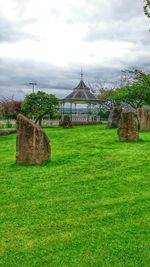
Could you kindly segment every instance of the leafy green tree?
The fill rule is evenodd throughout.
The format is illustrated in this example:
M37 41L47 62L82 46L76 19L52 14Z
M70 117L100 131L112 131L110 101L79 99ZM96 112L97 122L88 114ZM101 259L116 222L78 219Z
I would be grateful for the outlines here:
M145 73L142 71L138 70L134 70L134 84L138 86L139 88L139 97L144 100L146 104L150 104L150 75L149 73Z
M48 94L44 92L40 91L36 92L38 93L33 93L31 94L26 96L24 101L22 105L22 111L25 115L29 117L33 117L33 115L35 119L35 123L39 122L39 125L41 125L42 119L44 116L49 114L51 118L57 111L58 113L58 108L59 102L58 98L54 95L52 94Z
M141 91L140 87L136 85L131 85L133 86L127 86L115 89L112 93L111 96L112 99L117 101L121 103L125 103L129 105L133 108L135 109L137 108L141 108L143 105L145 100L141 99L140 92Z
M126 85L111 91L111 98L116 101L120 101L120 102L129 104L132 108L137 109L135 108L140 108L145 104L150 104L150 74L147 74L142 71L138 70L129 70L130 78L130 79ZM132 78L131 76L132 74Z

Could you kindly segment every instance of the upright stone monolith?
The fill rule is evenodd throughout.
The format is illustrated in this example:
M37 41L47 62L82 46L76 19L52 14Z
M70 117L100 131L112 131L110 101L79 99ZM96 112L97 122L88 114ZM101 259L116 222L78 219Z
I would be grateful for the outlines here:
M117 128L118 126L119 120L121 117L122 108L117 106L115 107L111 110L111 111L109 115L108 122L108 127L111 128Z
M64 115L62 122L61 121L60 126L65 127L63 128L68 128L72 127L72 123L71 119L69 115Z
M140 127L140 131L146 131L150 130L150 109L149 109L140 108L136 110L139 121Z
M121 115L121 119L119 120L118 129L118 134L120 141L138 141L139 137L139 121L136 112L128 111L130 112L123 112Z
M16 150L16 162L20 164L40 164L46 161L50 160L51 153L49 141L47 136L43 130L37 126L31 121L27 119L27 118L20 114L17 117L17 129Z

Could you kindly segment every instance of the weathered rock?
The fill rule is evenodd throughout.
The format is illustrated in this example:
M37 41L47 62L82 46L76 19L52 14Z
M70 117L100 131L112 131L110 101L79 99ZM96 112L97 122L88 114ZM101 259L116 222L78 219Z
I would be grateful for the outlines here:
M146 131L150 130L150 110L148 109L141 108L137 109L137 114L139 121L140 127L140 131Z
M121 119L119 120L118 129L118 134L120 141L138 141L139 137L139 123L138 118L136 112L128 111L130 112L123 112L121 115Z
M60 124L60 126L65 127L63 128L68 128L72 127L72 124L71 119L69 115L64 115L63 120Z
M48 161L50 158L50 146L48 138L44 131L33 123L33 122L29 120L25 117L23 115L19 114L17 117L17 129L16 150L16 162L20 164L40 164L45 161Z
M117 128L118 126L119 118L120 120L121 116L122 108L120 107L114 107L112 111L110 113L108 120L108 127L111 128Z

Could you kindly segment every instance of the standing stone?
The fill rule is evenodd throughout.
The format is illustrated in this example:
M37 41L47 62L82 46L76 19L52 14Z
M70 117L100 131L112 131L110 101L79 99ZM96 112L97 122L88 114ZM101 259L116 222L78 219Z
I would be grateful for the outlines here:
M139 121L140 127L140 131L146 131L150 130L150 109L139 108L138 110L137 108L137 114Z
M119 120L121 117L122 108L120 107L114 107L112 111L110 113L108 120L108 127L111 128L117 128L118 126Z
M128 111L130 112L123 112L121 115L121 119L119 120L118 129L118 134L120 141L138 141L139 137L139 123L138 118L136 112Z
M69 128L72 127L72 123L71 119L69 115L64 115L63 120L60 125L65 128Z
M33 122L29 120L25 117L23 115L19 114L17 117L17 129L16 150L16 162L20 164L41 164L42 162L50 160L50 155L51 151L50 150L50 146L48 138L44 131L33 123Z

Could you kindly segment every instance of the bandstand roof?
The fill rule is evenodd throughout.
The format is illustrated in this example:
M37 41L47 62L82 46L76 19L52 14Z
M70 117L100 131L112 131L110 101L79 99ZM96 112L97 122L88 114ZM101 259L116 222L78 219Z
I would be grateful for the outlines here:
M81 70L81 79L78 85L73 90L70 94L63 99L66 102L76 102L74 101L89 102L96 101L97 99L93 93L91 92L89 87L87 86L86 85L83 80L83 74Z

